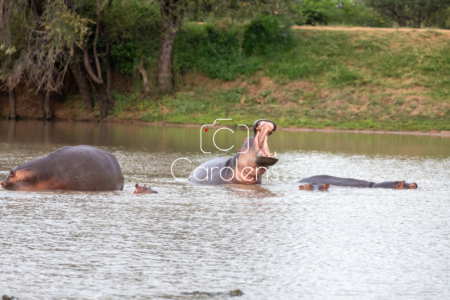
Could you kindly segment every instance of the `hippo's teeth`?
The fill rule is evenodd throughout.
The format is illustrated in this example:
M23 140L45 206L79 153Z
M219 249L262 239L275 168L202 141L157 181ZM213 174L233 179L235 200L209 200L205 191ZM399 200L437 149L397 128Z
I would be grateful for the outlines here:
M277 152L275 150L274 154L274 158L277 158Z

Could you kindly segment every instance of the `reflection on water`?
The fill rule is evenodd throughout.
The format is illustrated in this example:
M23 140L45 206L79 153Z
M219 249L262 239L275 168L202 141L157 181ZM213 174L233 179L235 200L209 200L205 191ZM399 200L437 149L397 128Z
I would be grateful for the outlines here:
M68 122L4 121L0 122L0 141L11 144L49 144L72 145L86 144L98 146L120 147L150 151L167 152L194 152L200 155L200 127L187 127L145 126L136 124ZM450 145L450 138L437 136L393 135L313 132L294 132L278 131L268 139L271 150L279 151L325 151L334 153L373 154L444 157L448 156ZM216 136L216 141L219 147L224 149L234 145L233 152L240 148L247 133L242 130L235 131L235 135L223 130ZM218 152L213 145L212 140L213 130L202 134L205 151Z
M118 158L125 175L125 191L92 193L47 191L39 192L13 192L0 190L0 292L26 299L107 299L126 298L149 299L195 299L199 297L182 293L197 291L222 292L240 289L245 293L243 299L388 299L397 298L420 299L444 299L450 296L449 190L450 139L437 137L327 133L306 133L278 132L269 138L270 150L279 152L280 162L276 165L280 180L267 180L260 186L195 186L172 177L170 170L173 162L182 156L191 159L175 165L176 175L184 179L193 168L213 156L224 155L215 150L210 136L204 134L205 149L212 149L213 154L203 154L199 148L199 128L155 127L132 124L101 124L68 122L0 121L0 179L4 178L10 169L66 145L90 144L111 152ZM304 177L320 174L359 178L376 181L391 180L416 181L420 189L398 191L331 187L329 192L300 192L294 182ZM219 147L238 149L246 134L243 130L233 135L222 131L216 141ZM135 182L146 183L160 193L150 195L133 195Z

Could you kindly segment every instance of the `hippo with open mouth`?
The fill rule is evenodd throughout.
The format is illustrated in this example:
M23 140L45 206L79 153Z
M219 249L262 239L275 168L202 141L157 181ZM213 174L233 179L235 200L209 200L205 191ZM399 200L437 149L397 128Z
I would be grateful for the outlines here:
M254 135L250 138L246 139L240 151L231 158L215 158L204 163L191 172L189 180L194 183L214 185L225 184L260 184L263 175L268 171L269 167L277 163L278 160L276 152L272 155L269 149L267 141L268 136L272 134L276 129L276 124L268 120L261 119L256 121L253 126Z
M350 178L343 178L326 175L320 175L302 179L296 183L302 184L298 187L302 190L309 190L309 186L323 185L324 184L340 186L351 187L381 188L402 189L417 189L418 185L415 183L407 183L404 181L389 181L378 183L362 180Z

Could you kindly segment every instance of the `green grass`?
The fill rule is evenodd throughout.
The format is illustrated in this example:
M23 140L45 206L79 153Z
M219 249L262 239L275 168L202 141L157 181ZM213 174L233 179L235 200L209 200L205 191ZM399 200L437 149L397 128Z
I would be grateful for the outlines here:
M243 49L247 33L245 28L232 27L221 29L213 27L191 25L184 28L176 40L174 64L178 73L203 76L202 83L214 80L212 85L218 88L206 88L191 82L179 80L176 94L158 99L141 99L139 91L115 94L117 103L113 116L120 119L136 118L143 121L204 124L221 117L233 118L233 122L251 124L258 118L270 118L281 126L348 129L403 130L450 130L450 41L446 37L431 31L423 33L411 32L356 32L305 30L289 31L285 29L279 30L277 39L250 51ZM264 87L260 81L271 79L270 87ZM256 95L251 90L262 86ZM223 88L225 81L234 81Z

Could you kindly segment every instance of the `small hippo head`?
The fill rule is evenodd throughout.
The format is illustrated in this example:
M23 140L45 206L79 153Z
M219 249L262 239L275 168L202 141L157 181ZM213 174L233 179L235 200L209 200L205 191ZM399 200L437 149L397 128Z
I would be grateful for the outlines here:
M407 183L404 181L399 181L396 187L394 188L397 189L417 189L418 187L419 186L415 183Z
M327 183L325 184L314 185L307 183L308 184L300 185L299 188L301 190L307 190L312 191L316 189L322 191L327 191L330 186L331 185Z
M32 189L37 183L37 177L35 173L30 171L24 170L18 169L20 170L11 170L9 174L6 179L1 182L1 186L5 189L10 190L23 190Z
M137 182L135 186L136 188L136 189L133 194L144 194L155 193L159 193L156 191L151 189L151 187L146 187L146 185L140 186L139 185Z

